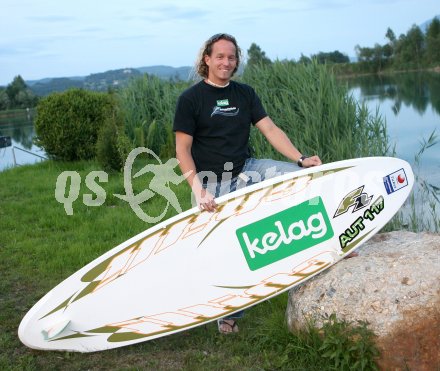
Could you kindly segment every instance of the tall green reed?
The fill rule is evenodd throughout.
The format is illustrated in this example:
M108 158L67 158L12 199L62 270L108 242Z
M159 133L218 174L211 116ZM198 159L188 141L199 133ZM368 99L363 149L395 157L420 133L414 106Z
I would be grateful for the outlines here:
M336 81L335 77L325 66L314 63L307 65L295 64L287 62L276 62L270 65L246 67L240 80L253 86L270 116L286 133L303 153L318 153L325 162L333 161L356 157L387 154L389 150L385 122L377 112L373 115L364 104L360 104L352 97L347 95L347 89ZM178 97L183 90L188 87L190 83L164 81L158 78L146 75L141 78L135 79L119 93L122 105L126 115L126 131L134 146L147 146L159 154L168 157L174 155L174 139L172 124L175 107ZM283 157L274 150L263 136L256 130L250 135L255 157L269 157L279 159Z
M122 89L119 93L120 102L125 115L126 123L126 132L134 147L139 146L146 146L162 157L170 157L174 155L174 135L172 129L172 125L175 108L178 96L188 84L184 83L175 83L163 80L153 76L145 75L140 78L133 79L126 88Z
M314 63L307 65L278 61L270 65L260 65L245 69L242 80L254 87L268 113L277 125L282 128L302 153L317 154L326 162L358 157L384 155L388 154L389 148L385 122L378 112L372 114L365 104L360 104L353 97L348 96L346 87L342 86L325 66ZM252 142L256 157L263 157L280 158L279 154L271 147L258 131L253 131L252 136Z
M428 231L440 233L440 187L428 182L421 173L423 157L427 150L439 144L439 139L435 129L426 140L424 137L420 142L420 150L414 155L413 168L415 179L414 188L405 204L388 224L385 230L394 230L405 229L415 232Z

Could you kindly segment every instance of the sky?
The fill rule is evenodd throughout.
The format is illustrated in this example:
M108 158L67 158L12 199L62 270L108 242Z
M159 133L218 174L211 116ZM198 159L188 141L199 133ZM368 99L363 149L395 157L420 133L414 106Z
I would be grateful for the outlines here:
M176 67L193 65L200 47L211 35L221 32L229 33L235 36L246 57L246 52L252 43L256 43L270 59L281 59L297 60L303 55L308 56L322 52L339 51L351 57L356 57L355 46L373 47L375 43L384 44L388 41L384 36L389 26L397 36L406 33L414 24L419 25L440 14L440 0L221 0L1 0L0 23L0 85L8 85L18 74L28 81L51 77L85 76L114 69L160 65L166 65Z

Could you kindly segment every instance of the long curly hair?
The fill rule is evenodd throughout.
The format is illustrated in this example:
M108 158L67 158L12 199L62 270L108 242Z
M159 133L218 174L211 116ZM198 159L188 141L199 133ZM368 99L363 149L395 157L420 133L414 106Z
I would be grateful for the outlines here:
M232 77L238 69L240 63L241 55L241 50L237 43L236 39L232 35L225 33L219 33L210 37L204 44L200 50L196 63L196 70L199 75L203 78L208 78L209 68L205 61L205 56L210 56L212 52L212 47L214 43L220 40L225 40L229 41L233 43L236 49L236 66L232 74Z

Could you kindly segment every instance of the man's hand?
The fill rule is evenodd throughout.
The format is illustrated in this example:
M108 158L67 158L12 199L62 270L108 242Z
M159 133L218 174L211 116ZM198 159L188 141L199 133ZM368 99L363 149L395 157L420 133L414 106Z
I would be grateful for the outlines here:
M214 197L210 192L205 189L203 189L199 192L195 192L195 196L197 204L197 205L201 211L205 210L209 212L213 212L217 209L218 205L216 203Z
M306 168L317 166L321 165L322 163L319 157L315 155L315 156L308 157L303 160L302 163L303 167Z

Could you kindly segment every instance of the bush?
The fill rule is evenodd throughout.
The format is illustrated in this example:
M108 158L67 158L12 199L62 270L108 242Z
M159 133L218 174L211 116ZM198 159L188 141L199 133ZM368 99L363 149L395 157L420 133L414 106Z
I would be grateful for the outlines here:
M69 161L89 159L94 158L96 154L96 145L99 129L103 127L106 119L111 116L115 108L115 102L111 95L104 93L92 92L79 89L72 89L65 92L52 94L42 99L37 106L37 116L35 121L36 139L37 144L44 149L49 156L57 159Z
M327 360L329 366L335 370L378 370L376 360L380 354L380 352L374 340L376 335L368 328L368 323L362 321L358 321L357 325L351 322L343 321L337 319L336 314L331 314L327 319L322 328L323 335L322 344L318 351L322 352L322 357Z

